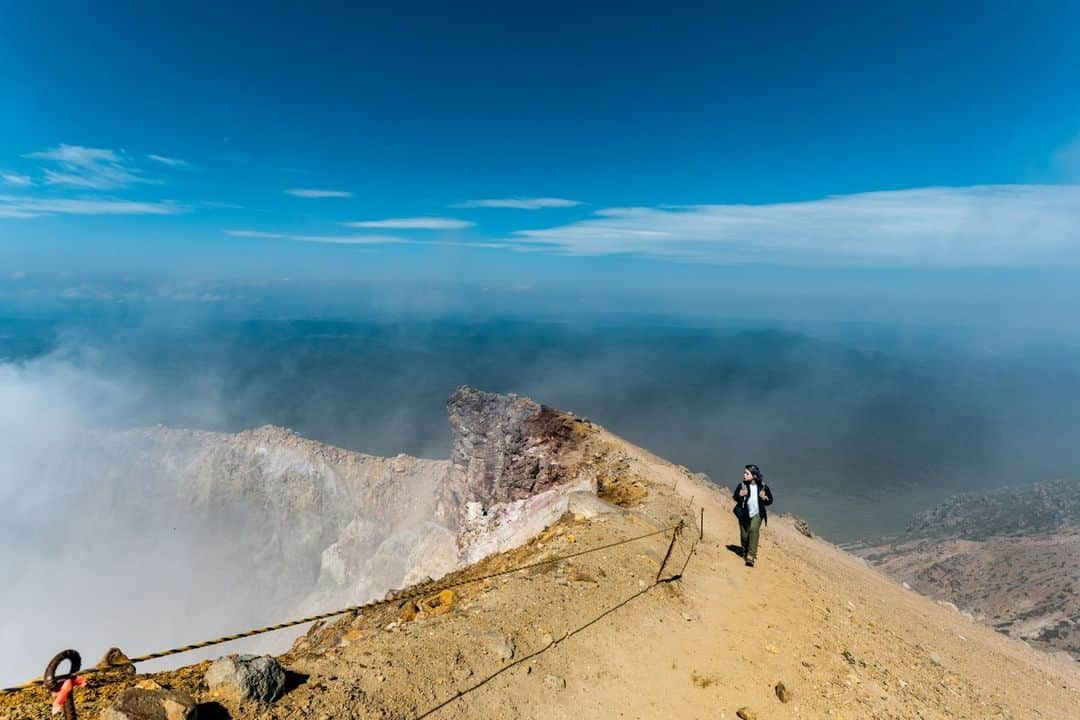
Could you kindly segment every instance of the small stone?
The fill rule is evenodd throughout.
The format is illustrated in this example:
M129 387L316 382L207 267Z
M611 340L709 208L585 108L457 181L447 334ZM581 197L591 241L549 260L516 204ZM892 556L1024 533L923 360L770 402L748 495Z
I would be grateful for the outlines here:
M813 534L810 529L808 523L803 519L797 516L792 515L795 530L807 538L812 538Z
M942 666L942 660L940 656L936 653L932 652L929 656L930 661L937 666Z
M680 613L685 621L690 622L693 620L692 616L687 613L683 612L684 613Z
M570 577L570 581L580 583L591 584L595 585L599 582L589 574L579 570L575 570Z
M558 675L549 674L545 676L543 683L545 687L551 690L560 690L566 688L566 680Z
M197 707L194 698L186 693L174 690L158 690L139 688L128 688L101 714L101 720L194 720L197 716Z
M757 720L757 714L751 710L747 707L742 707L736 710L736 716L742 720Z
M134 675L136 671L134 666L126 655L117 646L109 649L96 666L96 669L117 672L121 674Z
M778 699L783 703L788 703L791 698L791 692L786 687L784 683L781 681L774 686L774 691Z
M765 648L767 652L776 655L780 654L781 650L774 645L768 644Z
M285 672L278 661L270 656L239 655L220 658L211 665L205 676L205 680L211 692L232 700L240 702L253 701L265 703L273 702L283 693L286 679Z
M489 652L503 661L510 661L516 656L516 644L513 638L503 634L493 629L484 630L478 629L474 629L468 633L480 642L486 649Z

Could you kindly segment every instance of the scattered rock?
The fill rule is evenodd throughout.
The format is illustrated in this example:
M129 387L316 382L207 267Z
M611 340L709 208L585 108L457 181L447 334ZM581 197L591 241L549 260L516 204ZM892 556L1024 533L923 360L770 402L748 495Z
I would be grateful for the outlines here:
M252 701L269 703L280 697L284 689L286 678L284 670L276 659L270 656L239 655L220 658L211 665L205 676L205 680L212 693L240 702Z
M788 703L791 698L791 691L787 689L784 683L781 681L774 686L774 691L778 699L783 703Z
M796 515L791 515L795 530L806 537L812 538L813 534L810 529L808 523L800 517Z
M771 644L765 646L765 650L771 654L777 655L781 652L779 648Z
M942 666L942 660L940 656L936 653L932 652L929 656L930 661L937 666Z
M516 645L514 639L495 630L472 630L468 634L480 641L485 648L491 653L503 661L508 661L514 659L516 652Z
M901 583L902 588L908 591L909 591L913 590L909 583L905 581Z
M953 611L954 612L959 612L958 607L954 603L944 600L940 600L936 602L940 606Z
M135 667L123 651L116 647L111 647L96 665L96 669L101 670L106 670L112 673L131 675L135 674Z
M719 682L718 678L707 676L701 676L695 671L691 671L691 680L696 686L705 689Z
M560 690L566 688L566 680L560 676L549 674L545 676L543 683L545 687L551 690Z
M569 580L573 582L597 585L599 582L589 574L579 570L576 570L571 573Z
M742 707L736 710L736 716L742 720L757 720L758 717L757 714L747 707Z
M447 589L435 595L424 600L421 609L425 612L427 616L434 616L443 614L451 609L455 600L455 594L453 590Z
M194 698L186 693L174 690L130 688L119 695L101 716L102 720L195 720L197 716L197 706Z

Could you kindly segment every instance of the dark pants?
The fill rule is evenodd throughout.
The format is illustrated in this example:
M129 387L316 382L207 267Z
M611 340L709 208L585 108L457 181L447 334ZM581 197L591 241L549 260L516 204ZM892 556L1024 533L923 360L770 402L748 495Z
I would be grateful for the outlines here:
M744 521L740 521L740 527L741 543L744 557L751 559L756 559L757 554L761 523L761 516L759 515Z

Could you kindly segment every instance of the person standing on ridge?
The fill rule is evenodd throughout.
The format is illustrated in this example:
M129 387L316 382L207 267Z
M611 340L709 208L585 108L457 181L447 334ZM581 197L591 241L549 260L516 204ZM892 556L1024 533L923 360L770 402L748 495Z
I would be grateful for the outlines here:
M769 487L764 483L762 474L757 465L749 464L744 468L743 481L734 491L733 498L736 503L734 512L740 524L741 547L746 566L753 567L756 559L761 525L767 522L767 506L772 504L773 496Z

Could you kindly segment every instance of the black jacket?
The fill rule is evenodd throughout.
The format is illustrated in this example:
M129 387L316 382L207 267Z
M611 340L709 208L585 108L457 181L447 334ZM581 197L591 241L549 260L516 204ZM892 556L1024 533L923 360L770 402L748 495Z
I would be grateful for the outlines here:
M772 504L773 500L773 496L771 490L767 484L763 483L757 484L757 487L751 486L749 482L743 481L740 485L736 486L733 492L733 498L736 504L733 510L734 514L739 518L740 522L749 522L748 509L748 504L749 494L745 497L740 496L740 492L743 487L748 488L748 493L763 490L766 496L765 499L758 498L759 513L763 523L767 525L767 512L766 507Z

